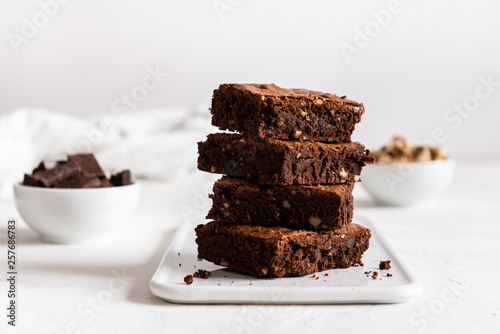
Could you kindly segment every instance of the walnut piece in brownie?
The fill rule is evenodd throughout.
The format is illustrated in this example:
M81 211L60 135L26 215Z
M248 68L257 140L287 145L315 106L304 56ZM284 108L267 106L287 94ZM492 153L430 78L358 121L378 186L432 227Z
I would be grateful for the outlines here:
M196 242L198 246L198 257L205 259L219 265L225 266L256 277L271 277L300 276L335 268L346 268L360 262L363 254L369 246L370 230L357 224L351 223L339 230L321 230L315 231L291 229L286 227L270 226L271 227L222 223L214 221L204 225L198 225L195 230L197 235Z
M315 229L334 229L343 227L352 221L353 205L352 193L354 182L335 185L321 185L261 186L246 180L227 177L223 177L214 184L213 193L209 197L214 201L207 218L222 222L244 224L253 224L258 223L265 226L274 225L297 228Z
M391 261L389 260L385 260L387 261L380 261L379 265L379 269L382 270L386 270L391 269L390 263Z
M358 142L335 144L312 142L265 140L243 136L238 134L217 133L208 135L207 141L198 143L198 168L203 171L243 178L264 185L321 184L337 184L358 181L363 166L374 161L368 150Z
M351 135L356 125L361 119L364 109L363 104L332 94L302 89L285 89L272 84L222 84L214 91L211 108L212 118L212 124L223 130L237 131L249 136L270 139L293 140L310 140L328 142L342 143L351 141Z

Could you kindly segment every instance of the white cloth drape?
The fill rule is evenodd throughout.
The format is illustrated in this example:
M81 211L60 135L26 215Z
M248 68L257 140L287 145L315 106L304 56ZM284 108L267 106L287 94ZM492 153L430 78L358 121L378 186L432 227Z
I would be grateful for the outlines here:
M190 177L195 174L197 154L197 142L203 140L208 133L216 131L210 124L210 115L206 104L195 110L176 108L153 110L136 110L121 114L105 114L85 120L62 113L38 109L19 109L0 116L0 198L10 198L12 194L12 184L21 181L24 173L28 173L43 159L64 159L67 154L79 152L94 152L101 166L108 172L130 168L135 178L166 179Z

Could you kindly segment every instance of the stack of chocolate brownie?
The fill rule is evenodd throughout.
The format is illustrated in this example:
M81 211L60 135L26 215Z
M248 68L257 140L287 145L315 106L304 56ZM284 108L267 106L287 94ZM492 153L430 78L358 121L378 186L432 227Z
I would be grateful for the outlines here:
M365 110L362 104L335 95L302 89L284 89L272 84L222 84L214 93L212 103L212 124L222 129L240 132L210 134L206 141L198 144L199 153L198 168L204 171L226 175L215 183L212 196L213 205L207 217L213 221L196 227L198 256L209 261L258 277L298 276L334 268L345 268L361 263L361 257L369 245L370 230L352 222L353 205L352 190L364 165L374 160L361 143L351 141L351 135Z

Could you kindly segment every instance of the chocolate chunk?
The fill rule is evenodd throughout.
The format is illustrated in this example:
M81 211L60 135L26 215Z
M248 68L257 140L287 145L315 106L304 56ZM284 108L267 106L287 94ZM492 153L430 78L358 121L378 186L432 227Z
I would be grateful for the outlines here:
M390 263L391 261L389 260L385 260L387 261L380 261L379 265L379 269L382 270L386 270L391 269Z
M93 154L89 153L87 154L77 154L68 156L68 161L78 164L81 168L83 175L90 177L106 177L103 171L99 165Z
M100 185L97 187L101 188L108 187L112 187L114 186L108 179L104 178L100 178Z
M74 176L66 179L54 185L54 188L93 188L97 187L101 184L101 180L97 177L89 177L82 175L76 175Z
M34 169L33 169L32 173L34 174L39 172L44 171L46 170L44 162L43 161Z
M42 187L69 188L95 188L114 187L112 180L108 180L93 154L77 154L68 156L68 161L44 160L33 170L32 174L24 174L23 185ZM113 181L118 185L124 185L131 184L131 175L130 171L126 170L113 176Z
M40 171L34 174L33 173L33 178L39 181L46 187L52 187L52 186L78 174L81 172L81 167L73 162L68 162L66 163L60 163L52 169Z
M44 187L42 183L38 180L33 177L32 175L28 174L24 174L23 185L30 186L40 187Z
M125 170L123 171L118 173L111 176L110 180L113 185L118 186L123 186L132 184L131 176L131 172L129 170Z
M35 174L42 171L49 170L53 169L59 165L67 163L65 162L67 161L48 160L43 160L32 172L32 174Z

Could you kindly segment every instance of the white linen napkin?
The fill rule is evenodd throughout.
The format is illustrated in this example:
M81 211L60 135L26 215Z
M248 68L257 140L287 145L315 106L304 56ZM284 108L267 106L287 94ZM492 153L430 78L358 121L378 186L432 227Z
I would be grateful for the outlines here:
M177 108L146 110L135 110L125 114L104 114L86 120L62 113L40 109L18 109L0 116L0 181L0 198L6 199L12 197L12 184L21 181L24 173L29 173L42 159L63 159L69 154L80 152L93 152L103 168L109 173L119 170L130 169L135 178L158 179L166 180L196 176L197 142L203 140L208 133L217 131L210 124L210 116L207 103L194 110Z

